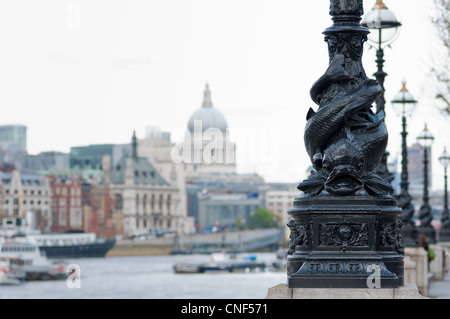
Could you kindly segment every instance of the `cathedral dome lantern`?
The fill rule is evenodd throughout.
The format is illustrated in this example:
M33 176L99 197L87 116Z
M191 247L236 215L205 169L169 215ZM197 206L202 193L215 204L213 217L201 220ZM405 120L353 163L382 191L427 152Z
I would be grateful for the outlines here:
M228 128L226 120L222 113L217 110L213 105L211 98L211 93L208 82L205 87L204 93L204 97L202 107L193 113L188 122L188 129L190 132L194 132L196 125L196 121L200 121L202 132L210 128L215 128L225 132Z

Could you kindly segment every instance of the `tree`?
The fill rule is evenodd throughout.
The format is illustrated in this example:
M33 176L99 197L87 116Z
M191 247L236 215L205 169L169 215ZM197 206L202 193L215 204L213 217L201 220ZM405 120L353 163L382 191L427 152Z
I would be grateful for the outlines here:
M238 217L235 222L235 228L239 230L243 230L245 229L245 225L241 217Z
M274 213L266 209L267 208L259 207L250 217L249 222L249 226L252 228L265 228L276 227L277 225L278 218L276 217Z
M436 97L444 103L443 111L450 115L450 0L434 0L435 2L437 11L436 18L432 18L432 21L444 46L446 55L443 62L439 66L437 69L433 67L432 71L438 81L442 86L438 90Z

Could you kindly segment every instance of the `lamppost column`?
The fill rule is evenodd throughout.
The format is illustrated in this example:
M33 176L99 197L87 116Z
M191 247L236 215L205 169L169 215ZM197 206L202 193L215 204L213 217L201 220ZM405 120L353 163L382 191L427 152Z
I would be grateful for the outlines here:
M444 212L446 212L448 218L448 194L447 179L448 181L447 174L447 167L445 167L444 170Z
M441 215L441 227L439 233L439 241L443 242L446 241L450 241L450 216L448 206L448 179L447 168L450 163L450 156L444 148L444 152L439 158L439 160L444 167L444 208Z
M376 109L377 113L385 112L385 99L384 94L385 90L384 85L385 79L388 74L383 71L384 57L384 48L389 45L395 40L398 33L398 30L401 25L393 12L389 10L382 0L377 0L371 11L367 14L364 17L361 24L371 30L371 32L368 36L368 41L373 44L371 46L377 49L376 56L377 71L373 74L382 88L382 93L376 101ZM388 168L387 159L389 154L386 150L376 170L378 175L383 178L386 182L391 183L395 177L393 173L389 172Z
M407 156L408 158L407 148L406 137L407 139L406 124L406 117L404 114L402 117L402 165L401 180L400 184L401 188L401 192L407 194L408 192L409 185L408 176L408 161Z
M422 146L424 150L424 157L423 161L424 167L424 173L423 196L423 203L419 211L419 215L420 223L419 232L426 237L429 243L436 243L436 232L432 224L433 217L429 203L428 182L428 166L429 162L428 153L434 139L434 138L428 130L426 125L421 135L417 139Z
M428 183L428 162L429 164L428 155L428 148L426 147L424 147L424 157L423 161L424 167L424 179L423 198L423 205L429 206L429 202Z
M407 126L407 115L411 115L414 110L417 102L409 91L407 90L405 80L402 83L402 88L395 96L391 102L393 107L397 114L401 115L402 119L402 134L401 132L402 140L402 165L400 187L400 193L396 196L397 200L398 206L402 208L403 212L401 219L403 223L402 232L402 237L405 247L418 247L418 231L413 218L415 211L414 205L412 203L412 198L408 191L409 185L407 139L408 134L406 130Z
M377 108L377 114L381 111L385 111L385 100L384 93L385 89L384 84L387 74L383 69L384 61L385 63L384 56L384 51L380 46L377 51L377 59L376 61L378 69L374 74L374 75L379 83L383 90L383 94L380 97L376 102Z

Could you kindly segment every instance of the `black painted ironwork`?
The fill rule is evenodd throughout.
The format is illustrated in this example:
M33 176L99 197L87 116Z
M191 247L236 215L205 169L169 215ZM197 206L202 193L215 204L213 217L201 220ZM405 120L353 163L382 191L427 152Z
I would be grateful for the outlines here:
M403 82L403 88L392 102L394 104L402 104L401 114L402 116L402 130L401 134L402 138L402 151L401 170L400 193L396 196L398 207L402 207L403 213L401 219L403 223L402 232L402 237L404 245L408 247L418 247L418 231L413 218L415 212L415 208L412 202L412 197L409 192L408 156L407 143L407 118L405 112L407 105L413 105L418 102L412 98L412 95L405 98L405 94L409 94L406 88L406 82Z
M328 45L329 65L324 75L315 82L311 90L311 98L318 106L317 111L309 109L304 137L305 146L314 168L309 177L298 185L303 194L295 199L293 207L287 212L293 219L288 225L291 231L287 273L289 287L333 287L366 288L373 269L377 269L382 288L403 286L403 247L401 237L401 209L397 207L395 198L390 195L393 191L392 186L378 175L377 169L386 149L388 134L384 119L384 111L374 113L371 109L373 103L379 99L383 90L377 81L367 78L362 63L363 45L370 30L359 24L363 10L363 0L330 0L330 12L334 24L323 32Z
M443 210L441 214L441 227L439 231L439 241L446 242L450 241L450 217L448 203L448 178L447 169L450 164L450 156L447 152L446 148L444 148L444 153L439 157L439 161L440 161L444 168L444 201L443 199L444 205Z
M406 139L408 134L406 130L406 117L403 113L402 118L402 159L401 164L402 168L401 173L400 189L400 193L396 196L397 200L398 206L402 208L403 212L401 219L403 223L402 234L403 232L403 241L405 246L410 247L418 247L418 231L413 218L415 212L415 208L412 202L412 197L409 192L408 163L408 155Z
M434 139L429 132L426 126L421 136L417 137L420 142L426 141L422 144L424 152L423 160L424 168L423 197L422 204L419 210L418 217L420 221L419 232L420 234L424 235L429 243L436 243L436 231L432 224L433 217L432 213L432 209L429 203L429 193L428 189L429 183L428 169L429 159L428 152L431 146L431 142L425 142L434 140Z

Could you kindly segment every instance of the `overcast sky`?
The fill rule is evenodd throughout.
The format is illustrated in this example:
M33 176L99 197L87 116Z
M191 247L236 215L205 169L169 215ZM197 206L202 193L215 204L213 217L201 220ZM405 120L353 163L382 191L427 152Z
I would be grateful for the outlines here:
M322 32L333 23L328 13L329 0L42 0L0 1L0 88L1 124L22 124L28 126L28 150L30 154L53 150L67 152L74 146L107 143L129 143L134 129L139 138L144 138L146 126L155 126L172 133L174 143L181 140L191 114L201 106L205 82L209 82L214 106L223 113L237 144L239 172L260 172L268 181L299 182L310 163L303 144L303 131L309 106L316 108L309 95L310 86L327 70L328 55ZM408 89L420 103L409 123L408 144L412 144L426 122L436 138L433 150L434 187L442 187L442 169L436 160L450 136L450 118L444 119L437 107L435 85L429 71L439 58L441 47L430 20L434 13L433 0L384 0L403 24L398 40L385 50L386 100L390 101L400 89L402 80L406 79ZM400 121L388 102L386 122L390 133L389 150L394 158L400 148ZM364 67L370 77L375 71L375 50L366 48L364 55ZM376 0L364 1L367 13Z

